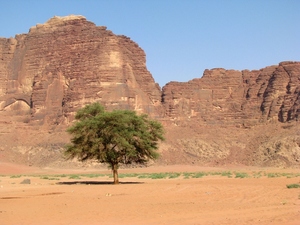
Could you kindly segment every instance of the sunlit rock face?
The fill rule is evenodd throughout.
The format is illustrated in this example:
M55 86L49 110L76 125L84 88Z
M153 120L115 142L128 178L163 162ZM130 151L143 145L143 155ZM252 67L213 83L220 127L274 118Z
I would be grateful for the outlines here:
M205 70L202 78L192 80L188 82L171 82L162 88L162 103L165 109L165 115L170 124L168 130L168 145L164 146L163 157L165 163L181 163L207 165L237 165L260 166L299 167L300 157L300 62L283 62L278 65L252 71L246 70L241 71L220 69Z
M300 62L283 62L276 66L271 66L258 70L251 71L247 70L240 71L220 69L205 70L202 78L180 83L178 82L169 82L163 89L163 104L166 110L166 116L174 120L184 120L187 118L197 118L197 121L202 122L207 124L251 126L262 122L271 121L285 122L300 119Z
M170 82L161 89L147 69L145 53L136 43L126 36L116 35L102 26L98 26L81 16L69 16L65 17L54 17L45 23L32 27L27 34L17 35L13 38L0 38L0 143L0 161L3 160L40 166L47 165L65 166L61 152L70 139L65 130L74 120L75 111L89 103L100 102L107 110L128 109L147 114L151 117L160 120L166 129L166 141L160 145L161 157L157 163L165 164L184 164L217 165L238 164L260 166L299 166L300 158L300 62L284 62L258 70L227 70L220 68L205 70L202 77L186 82Z
M0 68L0 86L1 110L16 110L21 114L31 113L31 123L54 125L72 121L74 112L86 104L97 101L102 103L108 109L131 109L157 117L163 116L160 87L154 81L153 77L146 68L145 53L138 45L127 37L115 35L104 27L98 27L93 23L88 21L82 16L69 16L67 17L55 17L44 23L31 28L28 34L18 35L14 38L6 39L0 39L0 53L1 57Z

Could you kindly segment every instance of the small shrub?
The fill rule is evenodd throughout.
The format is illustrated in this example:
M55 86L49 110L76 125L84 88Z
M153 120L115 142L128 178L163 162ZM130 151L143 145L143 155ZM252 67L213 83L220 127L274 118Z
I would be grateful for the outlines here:
M14 175L10 176L10 178L20 178L22 176L20 175Z
M154 173L149 175L151 176L148 178L155 179L163 179L167 178L167 174L165 173Z
M82 178L78 175L71 175L70 174L69 179L80 179Z
M221 173L221 176L228 176L226 177L230 178L232 177L232 173L229 171L225 171Z
M192 173L185 172L183 173L184 179L189 179L192 175Z
M54 180L60 180L60 179L56 177L43 176L39 178L41 179Z
M196 178L200 178L208 174L204 173L205 172L198 172L196 173L191 177Z
M60 178L52 177L50 177L49 180L60 180Z
M140 176L139 174L137 178L140 179L145 179L149 177L147 174L140 174Z
M241 172L237 172L236 174L235 172L235 178L246 178L250 176L246 173Z
M287 173L284 175L288 178L299 177L300 175L299 173Z
M180 173L170 173L169 175L169 179L172 179L177 178L182 174Z
M256 178L260 178L262 176L262 172L260 171L258 172L253 172L253 177Z
M282 205L286 205L287 203L287 201L285 200L281 202Z
M291 188L300 188L300 184L289 184L285 186L290 189Z
M222 173L220 172L210 172L207 174L215 176L222 175Z
M126 174L126 177L138 177L140 175L136 173L131 173L133 174Z
M268 172L267 177L270 178L280 177L280 174L276 173L269 173Z
M127 177L126 174L118 174L119 179L120 178L124 178Z
M80 176L91 178L95 178L104 176L106 175L100 174L84 174Z
M52 175L55 177L60 177L63 178L68 176L65 174L60 174L56 175Z
M119 178L132 177L136 177L140 176L136 173L130 173L128 174L119 174Z

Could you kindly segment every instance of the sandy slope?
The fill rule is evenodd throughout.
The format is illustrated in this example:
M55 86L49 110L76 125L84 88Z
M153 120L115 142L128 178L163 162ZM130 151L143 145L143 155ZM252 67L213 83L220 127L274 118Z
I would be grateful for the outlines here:
M85 178L77 181L92 181L97 184L84 185L71 183L77 180L71 180L67 177L56 180L48 180L33 176L13 178L7 175L0 177L0 224L79 224L102 224L106 225L117 224L131 225L140 224L203 224L207 225L212 224L256 224L295 225L300 223L300 189L287 189L285 184L299 183L300 178L269 178L265 177L257 178L230 178L219 176L209 176L201 178L185 179L181 178L158 180L131 178L120 179L125 183L118 185L109 185L104 183L111 180L107 177L93 178ZM213 168L201 168L185 166L177 166L173 167L155 167L144 169L123 170L122 172L193 171L213 170ZM26 174L43 173L69 173L69 171L40 170L36 168L27 168L23 167L22 172ZM0 164L0 174L5 174L21 173L13 165ZM26 178L31 179L31 184L19 184ZM58 182L67 182L64 184L55 184Z

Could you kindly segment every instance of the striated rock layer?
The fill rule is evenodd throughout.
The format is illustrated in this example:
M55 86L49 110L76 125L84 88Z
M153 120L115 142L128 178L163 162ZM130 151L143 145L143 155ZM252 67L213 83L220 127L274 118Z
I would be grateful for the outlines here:
M147 69L144 51L128 37L114 34L102 26L98 26L81 16L53 17L44 24L39 24L31 28L28 34L17 35L13 38L0 38L0 140L2 144L0 151L0 160L13 161L36 165L66 165L61 156L61 151L69 139L65 131L66 127L73 121L75 112L85 105L96 101L102 103L108 110L119 109L129 109L148 114L152 117L162 121L166 128L167 141L160 146L162 156L158 163L166 164L173 163L194 163L211 165L236 164L263 166L299 166L300 156L300 132L299 128L300 110L300 62L285 62L254 71L245 70L241 71L219 69L205 70L202 78L194 79L188 82L170 82L161 89Z
M121 108L134 110L152 115L162 115L161 98L160 88L154 81L145 64L145 53L138 45L125 36L118 36L109 31L104 27L98 27L81 16L71 16L69 17L54 17L45 23L31 28L28 34L17 35L15 39L1 39L2 52L1 73L1 110L16 110L20 113L26 114L30 111L30 121L40 125L56 125L72 121L74 113L79 108L86 104L97 101L101 102L109 109Z
M276 66L270 66L260 70L251 71L247 70L240 71L220 69L205 70L202 78L193 80L185 83L173 82L168 83L163 89L163 104L166 111L166 116L173 120L186 120L186 118L196 118L200 121L208 124L249 126L268 121L282 122L297 121L300 119L300 62L283 62Z

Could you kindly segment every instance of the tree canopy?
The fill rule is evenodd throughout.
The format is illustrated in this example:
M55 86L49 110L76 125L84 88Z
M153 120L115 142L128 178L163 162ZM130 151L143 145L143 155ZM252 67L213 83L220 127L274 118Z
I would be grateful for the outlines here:
M146 114L138 115L134 111L124 110L105 111L103 106L98 103L95 103L88 105L78 111L75 116L75 123L66 130L71 136L71 144L67 145L65 153L68 158L77 158L82 161L90 159L96 159L99 163L108 163L113 172L115 184L119 183L118 176L118 171L119 164L129 164L133 163L144 164L150 159L157 159L159 155L157 151L159 141L164 140L164 130L162 125L157 121L149 119Z

